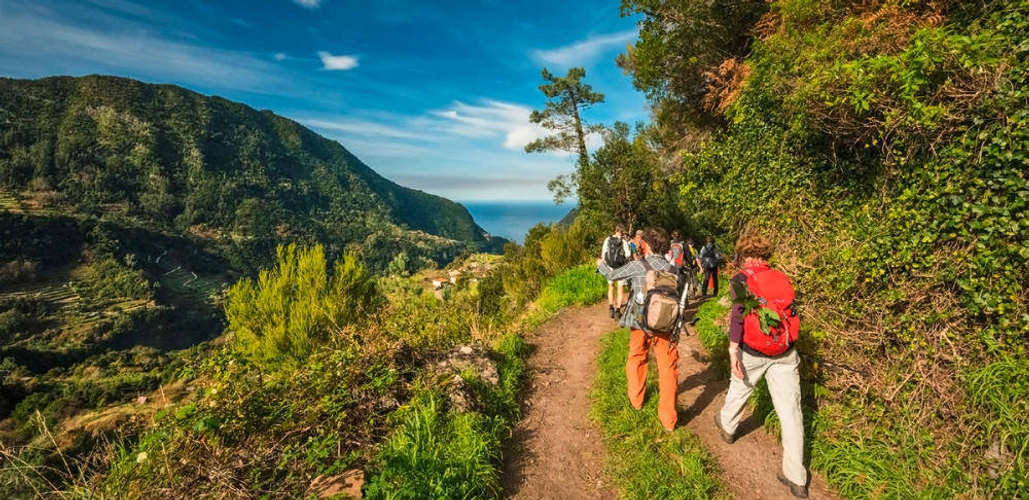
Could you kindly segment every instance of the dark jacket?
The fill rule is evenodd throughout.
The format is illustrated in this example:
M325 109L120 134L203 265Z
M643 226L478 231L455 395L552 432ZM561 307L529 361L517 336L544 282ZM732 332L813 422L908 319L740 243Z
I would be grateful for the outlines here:
M697 254L705 270L710 270L720 267L722 263L720 258L721 252L714 243L706 243Z

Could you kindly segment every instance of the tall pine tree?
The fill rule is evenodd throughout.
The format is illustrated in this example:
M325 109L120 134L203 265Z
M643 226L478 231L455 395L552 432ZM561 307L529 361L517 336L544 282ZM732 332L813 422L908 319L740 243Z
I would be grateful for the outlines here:
M593 91L590 85L582 82L586 71L582 68L570 68L565 77L557 77L544 68L542 72L543 79L547 82L538 87L548 99L542 111L534 110L530 116L530 122L554 131L552 135L535 140L525 146L526 152L542 152L560 150L578 154L578 168L571 176L560 176L548 183L548 188L555 193L555 202L560 203L578 189L578 180L583 174L589 163L589 156L586 145L586 138L589 134L602 130L602 126L585 124L582 118L582 111L595 104L603 102L604 94Z

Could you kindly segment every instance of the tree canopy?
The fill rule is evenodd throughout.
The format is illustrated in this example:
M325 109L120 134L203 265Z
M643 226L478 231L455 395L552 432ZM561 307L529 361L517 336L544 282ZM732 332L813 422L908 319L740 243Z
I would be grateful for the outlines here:
M546 82L538 87L547 98L543 111L533 110L530 116L530 122L554 131L554 134L534 140L525 146L525 152L567 151L577 154L578 164L577 170L569 176L561 176L547 185L555 194L555 200L559 203L573 193L580 178L589 161L589 154L586 143L587 136L602 129L602 125L590 125L583 120L582 111L604 101L604 95L593 91L591 86L582 81L586 71L582 68L570 68L565 77L557 77L544 68L541 75Z

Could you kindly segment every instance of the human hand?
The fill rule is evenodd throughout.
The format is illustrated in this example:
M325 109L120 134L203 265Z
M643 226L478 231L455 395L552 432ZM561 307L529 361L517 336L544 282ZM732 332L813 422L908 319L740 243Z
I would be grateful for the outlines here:
M744 376L740 359L738 343L731 343L728 351L729 357L729 362L732 373L734 376L742 380L744 379Z
M730 355L730 364L733 375L738 378L742 380L744 379L744 376L741 363L738 355Z

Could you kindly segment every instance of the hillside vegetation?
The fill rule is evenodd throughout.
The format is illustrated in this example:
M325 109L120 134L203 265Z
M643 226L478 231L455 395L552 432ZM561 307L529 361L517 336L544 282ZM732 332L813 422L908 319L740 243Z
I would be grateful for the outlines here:
M184 360L210 352L209 339L218 342L227 322L223 303L228 289L242 276L253 276L276 263L276 246L297 242L322 245L330 265L346 256L369 271L402 273L436 267L478 251L500 252L505 240L484 234L464 207L442 198L399 186L376 174L342 147L285 118L169 85L153 85L123 78L93 76L80 78L58 77L30 81L0 78L0 356L0 439L6 452L32 468L56 457L55 449L74 462L77 450L88 450L97 436L139 418L135 412L93 413L175 383ZM47 445L46 435L60 436Z
M340 145L318 135L290 120L217 97L208 97L173 85L154 85L117 77L90 76L81 78L55 77L36 80L0 80L0 187L7 198L6 208L33 214L59 213L115 219L122 223L201 238L220 248L235 269L249 272L272 264L276 244L293 241L322 242L337 256L349 246L375 269L383 269L396 254L406 252L413 261L446 263L464 251L501 250L504 240L491 240L462 206L437 196L399 186L375 173Z
M654 105L656 118L649 131L664 154L665 167L679 191L674 200L694 228L715 233L728 246L742 230L760 230L777 242L776 264L792 276L800 294L809 426L811 463L847 498L1019 498L1029 493L1029 420L1029 361L1029 279L1026 272L1029 226L1027 159L1029 5L1018 1L962 2L879 1L667 2L624 0L623 11L644 14L639 40L620 61Z

